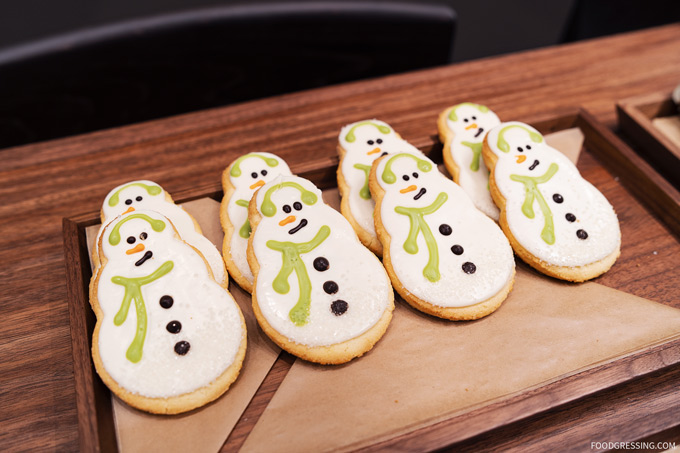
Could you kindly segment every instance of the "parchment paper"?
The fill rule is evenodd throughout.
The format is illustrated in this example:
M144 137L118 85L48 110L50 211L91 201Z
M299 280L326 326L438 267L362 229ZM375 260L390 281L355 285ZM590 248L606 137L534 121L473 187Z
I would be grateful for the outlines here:
M538 385L549 382L680 333L680 311L594 283L574 284L546 277L518 262L515 285L508 298L496 312L478 321L457 323L437 319L418 312L398 298L392 323L384 337L363 357L341 366L320 366L296 360L243 446L242 451L341 451L359 448L433 423ZM545 137L549 144L564 151L575 162L582 145L582 134L578 130ZM336 191L325 191L324 200L337 206L338 198Z
M118 448L123 452L175 451L208 452L215 452L220 449L277 358L280 351L259 329L252 311L250 294L243 291L233 282L229 289L239 305L245 318L248 336L247 352L239 377L225 394L215 401L203 407L185 414L166 416L149 414L132 408L115 397L111 397L117 433ZM221 249L223 234L219 221L219 203L211 199L200 199L182 205L200 224L204 235ZM91 250L100 225L87 228L88 249Z
M680 116L672 116L668 117L661 117L652 119L652 124L658 129L670 140L677 146L680 147Z

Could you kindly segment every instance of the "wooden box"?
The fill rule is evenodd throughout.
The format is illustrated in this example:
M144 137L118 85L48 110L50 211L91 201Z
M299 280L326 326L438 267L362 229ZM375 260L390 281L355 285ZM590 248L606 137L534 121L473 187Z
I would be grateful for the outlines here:
M677 336L661 343L639 349L610 362L604 363L514 395L501 401L489 403L386 441L375 444L369 449L390 449L398 445L404 449L433 449L454 445L484 433L489 433L517 421L564 405L570 402L661 369L680 363L680 340ZM67 270L71 332L77 400L80 446L83 451L115 451L117 446L110 394L95 372L91 358L91 337L95 322L88 298L88 286L91 275L85 232L86 227L99 223L99 212L92 212L62 220ZM625 200L627 212L619 212L619 216L647 215L645 208L650 211L676 236L680 236L680 193L629 147L585 110L570 115L546 119L532 124L544 134L575 127L580 128L585 138L584 146L589 168L605 167L615 178L609 177L617 196ZM284 377L294 358L283 352L248 408L223 447L224 452L238 449ZM337 157L317 159L312 158L292 170L323 188L336 186ZM172 195L178 203L206 197L220 200L222 195L219 180L212 184ZM441 145L434 134L416 144L436 161L441 162ZM653 244L645 243L639 253L652 253ZM631 223L623 235L635 235Z

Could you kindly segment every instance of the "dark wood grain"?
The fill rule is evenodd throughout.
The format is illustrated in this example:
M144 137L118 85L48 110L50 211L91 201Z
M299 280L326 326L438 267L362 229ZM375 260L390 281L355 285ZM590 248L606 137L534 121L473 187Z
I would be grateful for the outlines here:
M264 150L279 154L296 170L311 171L308 158L334 160L337 132L342 125L366 117L379 117L392 124L407 139L420 148L435 147L437 112L452 104L467 100L486 103L503 118L532 122L567 114L582 105L607 126L615 126L615 101L633 96L672 89L680 72L680 24L629 34L288 95L55 141L0 151L0 301L2 334L0 341L0 448L4 451L29 450L73 451L79 449L76 395L67 301L62 219L98 211L102 199L112 187L126 180L142 178L155 180L173 194L198 188L218 187L221 170L237 156L247 151ZM669 230L615 181L613 175L590 154L578 162L587 178L603 189L620 213L620 205L629 203L634 209L622 219L638 229L626 237L626 249L614 269L597 281L660 302L678 305L678 243ZM564 427L574 434L611 430L635 432L641 417L636 411L617 411L621 406L595 394L592 406L601 411L598 423L581 423L579 418L566 419ZM643 398L657 416L642 436L669 429L668 419L676 419L680 404L661 390L646 387L657 382L643 378L630 384L629 393ZM535 448L551 446L555 427L562 421L552 419L555 424L535 425L536 431L504 433L493 439L499 445L522 445L523 441ZM680 384L678 374L670 374L673 383Z

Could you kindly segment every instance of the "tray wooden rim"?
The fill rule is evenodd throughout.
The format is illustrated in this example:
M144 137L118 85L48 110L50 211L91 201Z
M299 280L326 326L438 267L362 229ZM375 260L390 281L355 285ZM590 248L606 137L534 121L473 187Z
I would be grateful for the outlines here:
M669 93L662 92L643 95L621 100L617 103L616 108L618 124L622 133L631 139L634 144L638 145L640 154L647 159L676 187L680 187L680 147L654 126L652 120L659 117L668 116L678 113Z
M422 437L428 435L428 449L442 448L582 398L680 362L680 337L676 336L653 345L649 345L565 376L471 410L466 410L426 426L415 427L412 431L359 449L367 451L392 450L397 444L402 449L422 449ZM91 335L95 320L89 305L88 288L91 273L85 235L85 227L99 223L99 212L92 212L63 219L63 233L77 410L80 449L84 451L118 451L109 391L97 376L91 360ZM675 236L680 237L680 193L643 159L611 131L597 120L588 111L581 109L564 116L548 117L531 123L544 134L578 126L584 134L586 147L609 169L619 176L621 183L665 224ZM337 157L326 157L307 162L293 169L299 174L313 181L322 188L335 186L335 171L338 161ZM220 199L222 191L220 182L210 184L173 194L176 201L180 203L206 197ZM433 135L423 149L432 157L441 157L439 140Z

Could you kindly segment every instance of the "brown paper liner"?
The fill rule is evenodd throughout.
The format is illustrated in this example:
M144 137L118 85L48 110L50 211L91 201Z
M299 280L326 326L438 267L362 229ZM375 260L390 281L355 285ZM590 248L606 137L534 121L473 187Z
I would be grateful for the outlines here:
M342 366L326 367L296 360L244 444L241 451L341 451L359 448L423 427L541 385L546 384L680 333L680 310L634 296L594 283L573 284L545 277L518 262L515 285L508 298L496 312L481 320L455 323L423 315L399 299L391 325L382 340L365 356ZM546 141L576 161L584 140L580 130L570 130L547 136ZM326 201L337 206L337 192L328 190L323 196Z
M436 319L415 311L402 301L397 303L392 323L383 339L365 356L344 366L323 368L297 359L244 444L242 451L328 451L360 448L416 429L589 367L595 364L680 333L680 310L675 309L593 283L570 284L545 277L519 264L515 286L506 301L495 313L478 321L455 323Z
M239 377L224 395L208 405L185 414L168 416L149 414L132 408L114 396L111 397L116 427L118 447L123 452L171 451L214 452L220 449L279 355L280 349L271 342L259 329L252 311L251 296L232 283L229 289L242 310L245 319L248 335L248 343L246 355ZM219 203L211 199L200 199L182 205L199 223L205 236L221 248L223 234L219 221ZM90 252L100 226L96 225L87 229L88 248Z

